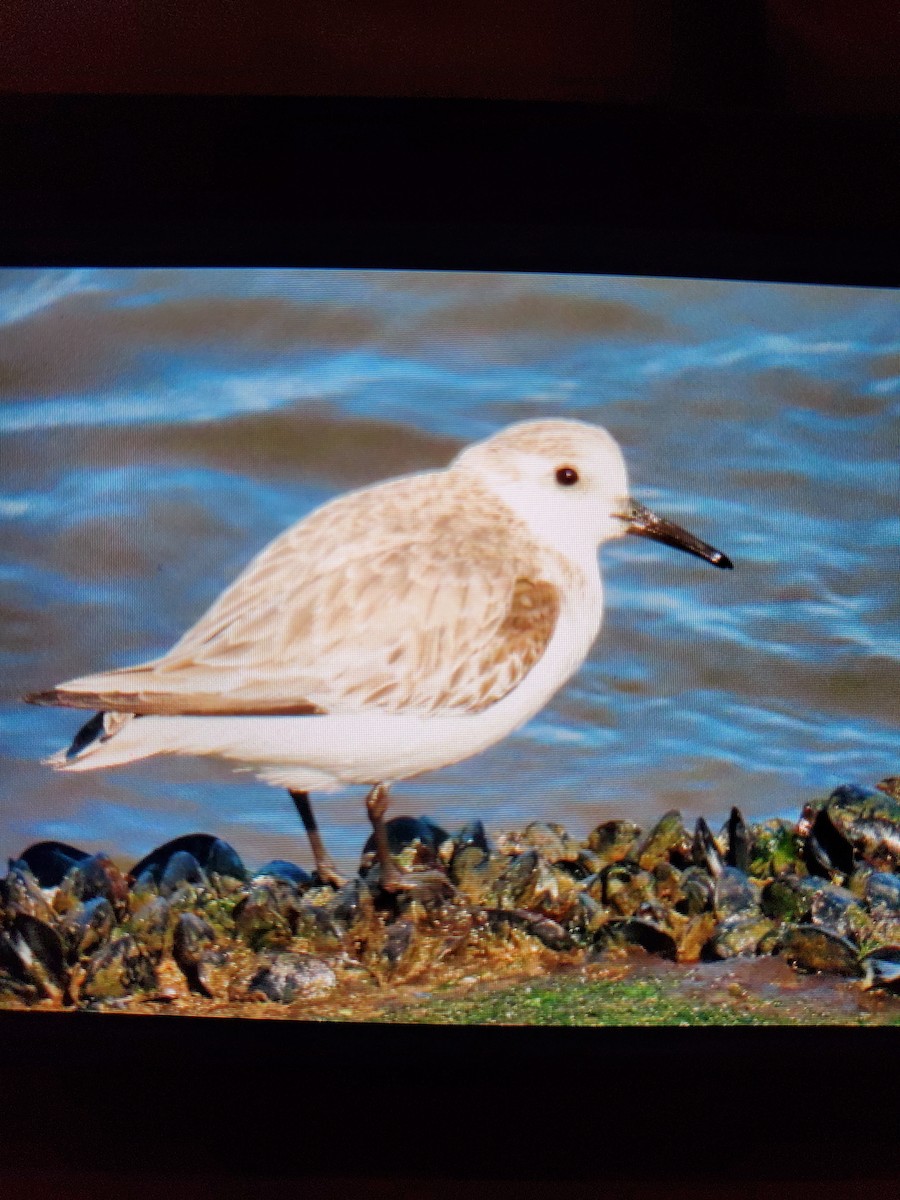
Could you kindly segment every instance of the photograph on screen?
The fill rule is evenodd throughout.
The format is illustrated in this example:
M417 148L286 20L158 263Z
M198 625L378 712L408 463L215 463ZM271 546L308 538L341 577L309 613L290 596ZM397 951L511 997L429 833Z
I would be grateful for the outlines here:
M900 1024L900 606L896 583L900 526L900 304L894 290L742 281L586 275L306 269L81 269L0 271L0 857L0 1008L327 1021L559 1025Z

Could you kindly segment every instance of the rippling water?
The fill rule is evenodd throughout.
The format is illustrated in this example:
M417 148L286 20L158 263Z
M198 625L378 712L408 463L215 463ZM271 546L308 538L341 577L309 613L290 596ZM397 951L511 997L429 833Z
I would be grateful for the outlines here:
M58 838L128 858L171 836L202 828L229 838L251 863L274 854L308 861L289 796L208 761L155 759L108 772L56 776L37 761L70 740L80 714L23 706L21 694L78 674L144 659L165 650L268 539L327 498L366 482L447 462L459 446L521 418L568 414L604 424L624 446L635 496L728 552L737 568L728 574L643 539L625 539L603 550L608 614L590 661L538 719L483 756L397 787L394 811L427 812L449 827L477 813L495 827L554 817L581 831L615 814L646 823L671 806L718 820L736 802L752 817L785 813L836 783L900 772L900 304L896 293L875 290L591 277L307 271L78 271L0 272L0 545L0 852L11 855L38 838ZM319 815L328 840L348 866L367 831L358 792L320 800Z

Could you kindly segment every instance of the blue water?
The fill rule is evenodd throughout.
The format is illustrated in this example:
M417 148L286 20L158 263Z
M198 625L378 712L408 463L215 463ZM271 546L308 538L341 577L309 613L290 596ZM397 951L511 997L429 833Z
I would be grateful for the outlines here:
M601 637L583 670L529 726L483 756L397 787L394 811L427 812L448 827L479 814L493 827L516 827L535 817L561 820L580 833L614 815L646 823L671 806L718 821L736 803L751 817L795 813L804 801L848 779L869 782L900 771L900 300L888 291L694 281L552 276L300 271L75 271L0 272L0 855L17 853L30 841L51 836L128 858L171 836L202 828L229 838L250 862L274 855L308 861L289 797L210 761L157 759L108 772L56 776L38 761L71 738L80 714L21 705L21 694L85 672L141 660L165 650L268 539L328 498L354 486L448 461L460 446L517 419L573 415L608 426L625 449L635 496L729 553L736 569L728 574L644 539L624 539L602 551L608 609ZM320 822L338 857L350 866L367 831L358 791L320 801Z

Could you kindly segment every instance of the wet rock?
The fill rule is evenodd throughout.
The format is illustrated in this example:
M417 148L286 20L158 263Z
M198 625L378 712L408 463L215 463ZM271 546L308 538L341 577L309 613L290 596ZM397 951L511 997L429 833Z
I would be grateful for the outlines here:
M654 893L659 902L669 908L676 908L686 898L681 886L682 872L666 860L656 863L652 871Z
M326 906L330 919L345 930L351 930L361 923L365 922L371 918L374 908L371 892L361 879L355 877L336 892Z
M527 851L509 859L487 894L487 902L490 906L505 910L523 909L538 910L543 904L556 902L559 898L559 889L557 877L536 851Z
M346 927L336 917L331 904L314 904L306 899L301 899L296 908L294 919L294 936L305 939L316 951L334 950L341 947Z
M574 908L568 922L569 928L581 935L591 935L611 917L609 910L584 890L578 893Z
M716 921L714 915L710 910L686 917L676 936L678 962L695 963L701 960L716 929Z
M599 870L598 863L598 857L591 851L580 848L574 859L561 860L554 864L555 868L563 871L573 879L580 882L588 878Z
M337 978L333 970L324 961L307 954L282 952L263 956L260 967L249 982L248 989L250 993L260 993L267 999L284 1004L290 1004L296 1001L316 999L327 994L337 986Z
M799 827L806 831L804 845L804 863L811 873L831 881L841 882L850 875L854 868L854 855L851 845L833 825L824 806L815 811L812 806L805 806Z
M486 851L473 844L465 847L455 854L450 865L450 879L468 901L474 904L479 904L484 900L503 869L503 859L492 859Z
M478 819L467 823L449 839L453 846L454 854L461 852L468 847L473 846L489 854L492 849L482 821Z
M242 861L234 848L228 843L221 839L215 838L209 847L205 861L202 857L197 860L209 876L215 878L230 879L240 882L245 882L248 877L248 873Z
M561 952L572 948L574 942L569 932L556 921L549 917L524 910L516 910L510 915L514 923L527 932L538 939L543 945L552 950Z
M573 948L575 942L571 931L558 922L538 912L534 912L524 909L486 910L490 929L495 935L508 938L513 931L530 935L552 950L561 951Z
M384 960L390 969L395 969L411 954L417 935L417 927L415 921L408 919L399 919L389 926L381 953Z
M153 962L147 950L130 935L122 935L98 951L90 958L79 992L79 1002L95 1002L129 997L139 993L152 992L158 990L158 982Z

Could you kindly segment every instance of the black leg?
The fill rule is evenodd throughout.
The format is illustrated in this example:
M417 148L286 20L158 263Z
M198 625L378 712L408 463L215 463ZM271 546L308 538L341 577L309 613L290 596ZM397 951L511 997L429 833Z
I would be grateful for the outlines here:
M308 793L288 790L305 828L313 854L317 872L323 883L329 883L337 887L343 886L346 881L339 873L323 843L314 814L312 810Z

